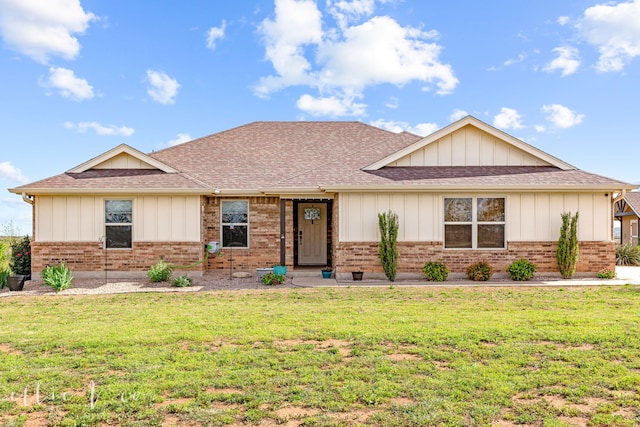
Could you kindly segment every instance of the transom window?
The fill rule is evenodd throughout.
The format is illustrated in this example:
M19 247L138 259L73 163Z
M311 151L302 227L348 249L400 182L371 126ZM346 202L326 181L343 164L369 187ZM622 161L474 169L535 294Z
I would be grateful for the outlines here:
M132 248L132 200L105 200L105 225L106 249L128 249Z
M444 198L444 204L445 248L458 249L466 248L470 249L481 248L501 249L506 247L505 240L505 199L481 197L475 198L470 197L466 198Z
M227 248L237 247L244 248L248 248L248 209L249 205L248 201L242 200L235 200L231 201L222 201L221 206L222 247Z

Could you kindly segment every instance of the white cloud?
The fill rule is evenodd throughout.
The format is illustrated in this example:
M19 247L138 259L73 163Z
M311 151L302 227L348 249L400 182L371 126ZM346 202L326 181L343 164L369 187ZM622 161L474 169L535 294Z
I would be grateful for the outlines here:
M451 93L458 83L451 66L440 61L441 46L434 42L439 33L399 25L395 20L385 16L367 17L373 13L374 1L328 1L328 11L338 22L338 27L331 27L324 23L322 14L314 1L276 0L275 18L264 20L259 29L263 37L266 59L272 63L275 74L261 78L253 89L257 96L265 97L274 92L292 86L300 85L319 90L316 99L362 97L367 87L382 84L401 86L415 81L422 82L428 90L434 85L439 94ZM332 115L337 115L341 108L328 112ZM369 19L361 23L352 23L363 18ZM348 114L352 114L351 109L344 109ZM342 93L351 95L344 97Z
M370 16L374 11L375 4L374 0L358 0L344 1L346 0L335 1L327 0L327 5L330 13L337 22L340 28L346 28L349 23L360 19L363 17Z
M399 133L406 131L420 136L425 136L430 134L437 130L440 127L434 123L422 123L412 126L406 122L400 121L389 121L382 119L380 119L372 122L371 121L371 125L387 130L392 132Z
M583 16L577 24L577 28L586 41L596 47L600 54L596 69L602 72L621 71L627 63L640 54L640 0L634 0L630 2L622 2L617 4L609 3L597 5L586 9Z
M65 128L76 130L77 132L84 133L89 130L93 130L99 136L130 136L135 133L135 129L124 126L119 127L114 125L105 126L97 122L81 122L77 123L69 122L64 123Z
M172 147L192 140L192 138L189 134L183 133L178 133L175 139L171 140L167 143L168 147Z
M220 39L224 38L226 25L226 21L223 20L221 27L212 27L208 30L207 35L207 48L214 50L216 47L216 41Z
M552 72L556 70L561 70L561 76L564 77L576 72L581 63L578 50L576 48L568 46L553 48L553 52L557 54L557 57L548 64L543 70L548 72Z
M354 97L344 95L342 96L314 97L308 94L300 96L296 104L299 109L314 116L361 116L365 114L366 108L366 104L356 103Z
M557 19L557 23L562 26L563 26L567 25L570 21L570 18L566 16L561 16Z
M0 0L0 32L6 44L15 50L41 63L46 63L51 56L58 56L68 60L73 59L79 54L80 44L74 35L84 33L92 20L98 19L94 14L84 11L79 0Z
M396 97L390 97L385 104L386 107L390 109L397 109L399 106L399 99Z
M94 97L93 87L84 79L76 77L73 70L59 67L51 67L49 70L49 75L48 80L42 83L43 86L57 89L62 96L78 101L86 99L90 99Z
M549 105L543 105L542 110L546 115L546 119L558 128L569 128L577 125L581 123L585 117L584 114L578 114L566 107L559 104L553 104Z
M454 122L459 120L469 115L469 113L464 110L459 109L455 109L452 113L449 118L451 122Z
M147 78L150 85L147 90L147 93L157 102L164 104L173 104L177 95L178 90L181 86L176 80L168 76L166 73L152 70L147 70Z
M16 181L22 184L27 183L29 180L23 175L21 170L10 163L10 162L6 161L4 162L0 162L0 179L5 180Z
M504 107L499 114L494 117L493 124L496 127L500 129L520 129L525 128L521 121L522 119L521 115L514 109Z

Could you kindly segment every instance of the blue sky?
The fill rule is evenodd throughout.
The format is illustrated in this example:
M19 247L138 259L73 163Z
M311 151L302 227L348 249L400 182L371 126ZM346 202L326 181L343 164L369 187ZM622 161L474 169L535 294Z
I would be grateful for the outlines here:
M469 113L581 169L640 185L640 153L637 128L640 94L640 1L547 0L435 1L411 0L245 0L241 1L21 0L0 0L0 187L9 188L61 173L124 142L145 153L254 121L285 120L356 120L394 131L406 130L425 135ZM19 196L0 192L0 225L12 224L23 233L30 232L30 208Z

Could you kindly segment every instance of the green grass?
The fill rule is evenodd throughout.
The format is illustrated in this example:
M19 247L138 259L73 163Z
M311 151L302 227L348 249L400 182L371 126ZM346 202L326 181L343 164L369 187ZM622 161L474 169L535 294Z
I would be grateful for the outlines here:
M631 426L640 424L640 286L604 287L584 288L416 288L270 289L266 291L111 295L66 297L0 298L0 425L123 426L164 425L211 426L223 425L394 426L545 425ZM95 383L95 397L92 402L90 384Z

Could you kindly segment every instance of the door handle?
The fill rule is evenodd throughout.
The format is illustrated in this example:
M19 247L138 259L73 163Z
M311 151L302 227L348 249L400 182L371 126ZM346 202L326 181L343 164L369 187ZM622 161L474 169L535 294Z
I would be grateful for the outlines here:
M299 246L302 246L302 230L299 230L298 240L299 242Z

